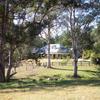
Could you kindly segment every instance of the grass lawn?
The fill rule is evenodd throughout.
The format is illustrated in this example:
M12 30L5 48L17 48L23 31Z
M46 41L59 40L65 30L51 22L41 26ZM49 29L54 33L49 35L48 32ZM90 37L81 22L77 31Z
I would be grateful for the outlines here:
M17 67L17 72L18 72L9 83L0 83L0 100L52 100L50 99L55 100L100 100L100 70L96 70L99 68L96 66L92 66L94 65L89 66L85 64L83 66L79 66L78 71L79 69L78 73L80 76L80 78L75 79L72 77L73 73L73 68L70 64L70 66L52 66L54 67L49 69L42 67L38 67L34 68L33 69L31 64L28 64L26 70L26 65L21 65L18 69Z

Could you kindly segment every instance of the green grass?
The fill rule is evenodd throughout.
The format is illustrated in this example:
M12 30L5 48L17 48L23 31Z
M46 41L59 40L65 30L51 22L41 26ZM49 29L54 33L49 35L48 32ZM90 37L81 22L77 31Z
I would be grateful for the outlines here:
M16 88L20 89L27 88L29 89L39 87L37 88L45 87L43 88L48 87L61 87L66 86L66 87L70 86L83 85L87 85L100 86L100 75L98 71L96 66L79 66L78 69L78 76L79 74L80 78L75 79L72 77L73 73L73 67L71 66L55 66L57 67L48 68L50 69L42 67L38 67L32 70L34 71L35 69L35 74L34 76L34 72L33 72L29 71L25 73L25 67L24 69L21 67L17 69L19 71L15 77L8 83L0 83L0 89L16 89ZM22 77L27 73L28 73L30 74L25 76L27 77ZM21 78L20 78L16 76L21 76Z

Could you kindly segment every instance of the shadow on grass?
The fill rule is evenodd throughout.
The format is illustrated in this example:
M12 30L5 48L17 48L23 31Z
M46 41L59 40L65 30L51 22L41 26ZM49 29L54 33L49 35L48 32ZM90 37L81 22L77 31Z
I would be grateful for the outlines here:
M98 66L97 67L97 73L96 74L99 79L100 77L100 65Z
M16 79L12 79L10 82L6 83L0 83L0 91L2 94L4 90L4 93L19 92L35 91L38 91L43 89L47 90L51 90L56 89L60 87L60 88L76 86L96 86L100 87L100 66L99 66L97 71L89 70L78 70L78 71L90 73L95 75L96 76L98 77L96 78L90 78L86 79L88 78L82 76L82 77L75 79L71 76L67 76L66 78L63 78L62 75L58 74L59 75L47 76L43 76L39 77L39 79L26 78ZM57 70L74 71L71 69L65 69L57 68L52 68L52 69Z
M99 71L87 70L79 70L81 69L77 70L83 72L88 72L94 74L98 74L99 75L100 71L99 73L100 69L99 70ZM52 69L56 70L60 70L69 71L73 71L73 69L69 69L65 68L66 69L60 68L56 68L52 67Z
M43 76L38 79L39 80L27 78L19 79L20 80L16 79L11 80L11 82L7 83L0 83L0 90L2 94L4 92L4 93L19 92L35 91L41 90L42 89L49 90L53 90L55 88L61 87L60 88L75 86L83 86L81 85L85 86L89 85L87 86L100 86L100 80L98 79L83 79L79 78L78 80L78 78L76 79L72 78L68 79L67 80L62 78L61 75L55 75L51 77L49 76ZM2 92L2 90L6 90L5 91ZM8 90L6 89L10 89L10 91Z

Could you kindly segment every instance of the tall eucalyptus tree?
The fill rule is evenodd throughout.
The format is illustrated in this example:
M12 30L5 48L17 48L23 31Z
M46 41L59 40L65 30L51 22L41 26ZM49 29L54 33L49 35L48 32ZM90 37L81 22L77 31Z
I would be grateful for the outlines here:
M73 51L73 56L74 62L73 60L74 68L74 72L73 76L76 77L78 77L78 53L80 49L81 45L80 44L81 37L86 33L90 31L91 27L91 23L94 21L96 16L100 15L100 1L92 1L90 2L89 0L88 4L85 0L80 1L82 0L67 0L69 1L63 0L65 1L61 0L63 1L62 3L64 7L63 12L63 16L65 16L61 19L63 19L63 22L62 22L65 27L66 27L71 39ZM68 1L70 2L70 5L67 5ZM92 12L97 11L94 13Z

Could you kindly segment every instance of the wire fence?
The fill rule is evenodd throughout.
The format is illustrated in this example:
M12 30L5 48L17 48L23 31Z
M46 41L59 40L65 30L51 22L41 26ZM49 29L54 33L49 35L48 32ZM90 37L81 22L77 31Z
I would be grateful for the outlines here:
M41 67L47 67L48 63L48 59L39 59L36 63L35 60L31 59L27 60L24 60L22 61L20 66L25 66L26 70L30 69L29 68L29 66L34 69L34 68ZM63 67L64 66L73 66L74 62L73 64L73 59L51 59L51 66L54 67L59 66ZM89 67L93 65L91 61L92 60L80 59L78 61L78 66L89 66Z

